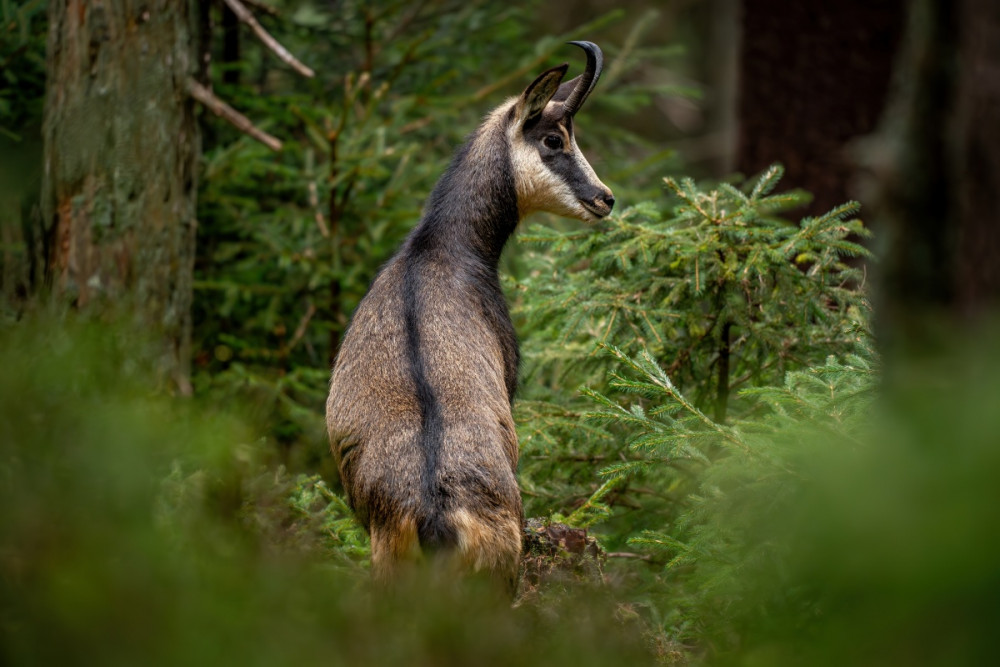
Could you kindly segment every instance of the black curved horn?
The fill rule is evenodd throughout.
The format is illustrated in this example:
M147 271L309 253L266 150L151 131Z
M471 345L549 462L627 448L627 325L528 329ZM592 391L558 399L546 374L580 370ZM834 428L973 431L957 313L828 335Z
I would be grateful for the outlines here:
M578 46L587 54L587 66L576 87L570 94L563 105L568 116L575 114L587 98L599 79L603 66L603 55L601 49L594 43L587 41L572 41L567 43Z

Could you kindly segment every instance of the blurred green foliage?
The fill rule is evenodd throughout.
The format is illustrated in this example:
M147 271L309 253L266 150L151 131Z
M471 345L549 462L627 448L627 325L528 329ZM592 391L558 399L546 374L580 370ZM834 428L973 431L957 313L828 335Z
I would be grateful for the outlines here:
M995 329L948 333L939 349L884 373L870 337L864 278L852 262L865 231L852 204L797 223L786 218L805 193L774 194L780 168L740 187L668 177L680 167L669 152L645 144L628 130L628 114L668 90L637 86L626 74L638 62L672 56L647 33L652 18L613 12L564 35L532 38L527 8L492 2L275 2L277 14L257 13L266 28L318 72L312 81L295 76L244 32L236 57L216 40L213 63L216 92L285 143L277 155L208 117L200 198L194 343L197 396L192 402L166 397L159 386L155 349L139 331L39 304L5 317L0 328L0 662L127 664L653 664L987 664L1000 614L999 517L1000 360ZM525 358L516 416L522 443L521 476L527 512L590 527L610 553L604 587L551 590L512 609L474 586L409 580L387 594L367 585L368 540L338 493L321 418L331 354L355 304L377 269L419 217L420 206L453 150L482 114L551 64L580 57L562 42L579 36L597 40L606 51L607 71L581 118L580 139L602 177L630 207L590 228L553 220L530 228L504 262ZM0 70L0 134L22 143L41 113L45 3L1 1L0 62L20 63ZM621 45L598 38L614 22L630 26Z
M292 477L264 464L266 456L238 408L212 409L156 393L154 346L143 347L139 333L52 313L31 318L0 333L0 538L0 660L5 664L286 664L550 664L554 656L580 665L605 664L621 658L634 665L651 662L637 626L621 626L612 620L616 608L605 600L574 596L561 607L513 609L480 590L411 583L386 596L369 590L363 564L364 544L342 501L314 478Z
M628 544L651 557L651 580L635 585L667 644L698 648L686 658L701 664L980 665L992 660L992 634L1000 616L995 600L1000 588L1000 541L995 534L1000 492L994 481L1000 462L996 440L1000 386L995 324L972 333L951 331L950 342L924 358L914 359L884 386L866 343L842 361L831 358L821 366L789 373L783 386L743 391L745 397L760 402L766 413L724 425L714 423L685 399L648 353L633 358L612 347L609 352L621 364L611 383L634 396L628 403L605 400L593 416L625 427L637 464L607 467L603 473L613 480L647 469L647 485L671 493L682 478L688 490L660 515L669 520L662 528L633 534ZM624 511L644 515L658 511L649 501Z
M614 514L649 515L659 528L627 532L628 547L646 560L610 558L603 590L544 596L540 603L511 610L477 589L412 582L387 595L367 586L365 539L337 496L314 476L290 475L273 461L273 449L258 440L262 429L241 406L170 398L157 391L155 348L136 331L46 311L0 331L0 589L0 658L6 664L94 663L105 664L247 663L418 664L677 664L988 664L1000 590L997 487L1000 368L993 328L975 338L954 334L953 343L896 371L884 387L865 339L842 359L788 374L783 385L744 391L743 399L760 407L748 417L718 425L686 399L647 352L633 356L607 345L614 387L626 398L599 400L588 416L592 424L620 425L651 489L660 487L661 498L638 494L638 506L616 503L609 493L588 500ZM604 466L612 488L640 471ZM614 517L594 526L610 542Z

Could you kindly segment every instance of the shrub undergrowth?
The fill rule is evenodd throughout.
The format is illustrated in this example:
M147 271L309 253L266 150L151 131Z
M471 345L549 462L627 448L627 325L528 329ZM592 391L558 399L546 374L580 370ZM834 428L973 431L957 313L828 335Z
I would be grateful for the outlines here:
M520 477L528 515L588 528L608 552L602 586L561 590L510 609L479 589L408 583L388 595L367 586L369 544L340 493L327 451L322 415L330 358L351 311L374 274L418 217L422 198L480 112L514 91L573 40L625 19L616 11L555 38L526 39L523 8L487 2L340 3L335 7L288 1L261 21L287 46L325 64L308 83L269 69L266 52L248 44L237 61L215 60L219 92L286 142L277 158L227 128L209 124L200 197L194 344L197 397L190 403L163 395L152 350L140 332L43 305L5 313L0 346L0 662L17 664L87 661L102 664L320 664L985 664L992 656L991 633L998 621L998 507L1000 364L992 337L952 331L950 343L884 377L871 335L862 223L855 203L797 222L790 217L806 193L777 193L780 166L743 185L668 177L659 196L651 178L676 168L668 151L642 144L621 119L664 91L629 77L636 61L669 58L669 49L648 44L649 14L632 23L622 45L604 43L609 67L586 112L617 119L600 150L619 200L639 202L593 226L531 224L505 259L505 281L525 354L516 417L521 445ZM15 141L40 100L40 3L32 3L12 54L25 57L30 106L0 94L0 133Z

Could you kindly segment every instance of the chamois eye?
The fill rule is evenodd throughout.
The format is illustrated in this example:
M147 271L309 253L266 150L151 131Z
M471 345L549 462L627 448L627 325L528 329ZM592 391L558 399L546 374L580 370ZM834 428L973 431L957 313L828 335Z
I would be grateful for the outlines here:
M553 150L560 150L563 146L563 140L561 136L557 135L549 135L544 138L543 142L546 147Z

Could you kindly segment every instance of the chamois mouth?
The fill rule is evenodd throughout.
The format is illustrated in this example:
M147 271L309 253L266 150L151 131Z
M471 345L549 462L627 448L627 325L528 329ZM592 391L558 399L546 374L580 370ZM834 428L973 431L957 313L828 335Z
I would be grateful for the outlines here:
M610 214L611 210L611 207L604 204L599 204L581 199L578 200L583 207L596 218L599 219L603 218Z

